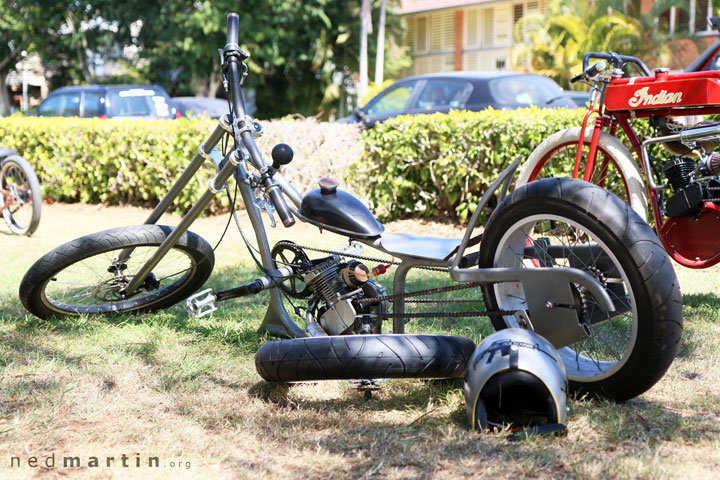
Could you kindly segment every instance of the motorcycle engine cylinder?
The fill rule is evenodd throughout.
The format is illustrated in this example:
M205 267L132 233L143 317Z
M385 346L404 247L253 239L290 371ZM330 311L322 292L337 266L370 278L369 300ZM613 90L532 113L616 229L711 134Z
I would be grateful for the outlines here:
M690 174L694 171L696 164L692 159L684 158L675 158L664 163L662 171L671 186L673 191L678 191L690 184Z

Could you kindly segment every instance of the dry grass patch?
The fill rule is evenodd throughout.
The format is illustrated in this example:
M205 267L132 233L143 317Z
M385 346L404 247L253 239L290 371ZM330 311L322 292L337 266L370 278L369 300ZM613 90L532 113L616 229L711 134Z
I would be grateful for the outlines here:
M368 402L348 381L275 386L261 381L254 370L253 354L267 338L256 335L267 299L263 296L227 303L209 319L189 320L180 306L150 315L46 322L27 316L17 300L16 288L26 269L41 253L80 234L143 221L146 210L56 205L46 206L38 233L29 239L0 234L8 253L0 263L0 478L372 478L403 479L508 478L720 478L720 297L718 270L698 272L678 268L685 296L686 327L681 353L661 382L640 398L623 404L573 398L566 437L529 439L515 444L505 441L505 433L477 434L468 430L460 381L386 381ZM234 286L256 276L237 233L231 231L217 252L218 264L209 285L218 288ZM431 231L433 235L462 235L462 230L449 224L390 224L392 231ZM208 218L192 227L213 245L219 237L227 218ZM317 238L314 230L300 226L292 231L294 242L312 244ZM36 456L40 465L52 454L57 465L50 469L26 466L29 457ZM114 457L112 467L88 467L88 457ZM324 247L341 245L344 239L325 234L319 238ZM429 322L421 327L430 330L470 327ZM82 467L62 467L64 456L79 456ZM134 466L137 459L145 466L150 456L159 458L160 467ZM8 468L13 456L21 457L24 467ZM434 285L435 278L412 279L419 285ZM276 230L272 235L287 238L287 232ZM130 466L120 465L124 453Z

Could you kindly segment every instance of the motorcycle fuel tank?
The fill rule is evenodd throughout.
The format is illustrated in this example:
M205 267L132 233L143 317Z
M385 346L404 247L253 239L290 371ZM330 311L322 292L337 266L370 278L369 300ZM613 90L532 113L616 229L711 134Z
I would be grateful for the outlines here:
M369 210L360 200L348 193L337 189L338 184L337 180L324 178L319 181L320 188L314 190L305 195L302 200L298 215L302 220L329 231L358 238L370 238L378 236L384 231L384 226L378 222Z

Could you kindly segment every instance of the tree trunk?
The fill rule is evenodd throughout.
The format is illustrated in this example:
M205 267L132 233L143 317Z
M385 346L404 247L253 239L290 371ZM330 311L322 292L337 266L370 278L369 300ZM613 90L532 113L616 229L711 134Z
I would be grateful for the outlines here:
M378 85L382 84L384 73L384 57L385 35L386 2L386 0L382 0L380 10L380 14L378 27L377 44L376 64L375 69L375 84Z
M10 114L10 96L6 84L7 77L7 73L0 72L0 116L4 116Z
M359 74L360 75L358 92L360 96L364 95L368 88L367 37L371 24L370 5L370 0L362 0L360 45Z

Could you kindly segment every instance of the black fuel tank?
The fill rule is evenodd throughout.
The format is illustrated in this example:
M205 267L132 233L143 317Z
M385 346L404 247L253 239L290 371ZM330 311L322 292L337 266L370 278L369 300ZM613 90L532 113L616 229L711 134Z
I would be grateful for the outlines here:
M369 210L360 200L348 193L337 189L338 181L330 179L321 179L319 183L320 187L310 192L303 197L299 211L300 219L329 231L358 238L370 238L378 236L384 231L384 226L378 222Z

